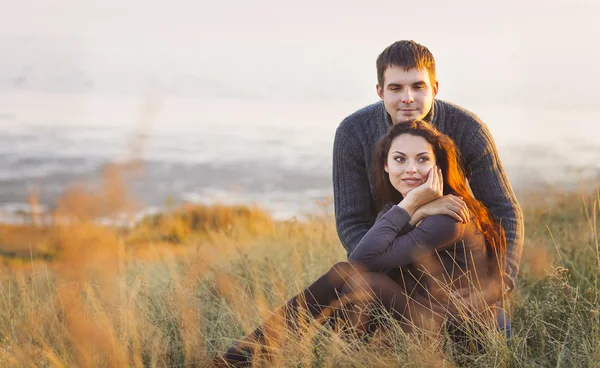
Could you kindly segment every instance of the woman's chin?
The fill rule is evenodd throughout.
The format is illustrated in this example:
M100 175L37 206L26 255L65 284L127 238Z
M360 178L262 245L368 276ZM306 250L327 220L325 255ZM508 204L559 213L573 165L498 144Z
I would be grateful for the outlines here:
M409 192L413 190L415 188L403 188L403 190L399 190L400 194L405 198Z
M403 183L395 183L397 184L393 185L396 190L401 194L403 198L405 198L407 194L411 191L417 187L410 187L406 185Z

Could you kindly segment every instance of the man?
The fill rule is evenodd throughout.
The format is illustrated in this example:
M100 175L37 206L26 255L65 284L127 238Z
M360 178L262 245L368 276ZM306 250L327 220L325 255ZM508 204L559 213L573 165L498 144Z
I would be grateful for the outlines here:
M334 198L337 233L349 255L374 223L376 218L372 168L375 145L391 125L413 120L425 120L454 140L462 156L465 171L474 196L482 202L504 229L506 237L506 289L512 289L518 271L523 239L523 224L522 213L500 160L493 140L486 126L477 116L458 106L435 99L438 89L433 55L427 48L412 41L398 41L386 48L377 58L377 93L382 100L357 111L343 120L336 131L333 154L333 176ZM465 205L458 197L446 196L436 202L439 210L460 220L466 220Z

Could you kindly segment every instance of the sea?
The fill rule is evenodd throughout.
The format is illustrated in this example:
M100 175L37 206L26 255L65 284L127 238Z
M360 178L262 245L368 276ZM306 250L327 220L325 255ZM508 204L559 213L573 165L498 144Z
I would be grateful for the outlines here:
M0 91L0 222L14 222L22 213L31 211L29 197L35 194L38 205L35 210L50 212L66 189L75 184L94 186L101 181L101 172L106 165L135 161L141 164L142 172L128 177L127 185L130 193L141 205L140 214L161 211L170 206L186 203L258 205L278 219L297 218L332 209L332 148L335 130L344 117L374 101L309 101L169 96L152 93L136 95L97 93L61 93L25 90ZM600 182L600 110L575 111L567 108L485 105L465 106L483 119L492 133L508 176L517 194L553 185L575 190L582 183Z

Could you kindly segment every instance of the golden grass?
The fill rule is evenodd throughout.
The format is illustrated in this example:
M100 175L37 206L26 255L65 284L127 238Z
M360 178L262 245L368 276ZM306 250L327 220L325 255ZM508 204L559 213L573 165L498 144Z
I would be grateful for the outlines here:
M144 219L131 228L101 225L93 221L96 216L118 217L135 207L120 182L118 168L112 167L100 189L70 189L61 200L50 225L0 225L0 367L80 367L205 366L213 357L271 315L272 311L345 257L331 215L316 216L303 221L277 222L259 208L215 205L211 206L190 205ZM596 366L600 364L600 307L598 227L599 195L550 191L523 199L526 224L526 239L518 287L513 296L513 337L507 341L492 326L472 334L487 348L476 353L455 350L451 345L421 336L407 336L390 320L389 329L375 335L368 344L312 323L300 334L284 335L267 366L371 367L376 366L436 367L443 366Z

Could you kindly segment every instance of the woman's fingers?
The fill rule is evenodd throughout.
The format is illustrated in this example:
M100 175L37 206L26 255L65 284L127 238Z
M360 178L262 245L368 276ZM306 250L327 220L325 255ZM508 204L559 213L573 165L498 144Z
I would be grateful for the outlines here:
M459 217L459 221L463 222L467 222L468 216L466 210L466 205L455 197L451 195L449 196L450 202L447 207L452 211Z
M443 177L441 168L438 168L438 191L440 195L443 195Z
M439 183L440 179L438 166L436 164L431 170L433 177L430 188L436 193L438 193Z
M460 214L463 220L463 222L469 222L470 220L470 212L466 204L461 198L454 196L452 196L454 201L458 207L457 213L461 213Z
M452 212L451 216L461 222L465 223L470 221L470 214L467 206L465 202L458 197L451 195L447 195L448 201L445 207L451 212Z
M454 210L447 208L445 208L443 214L447 215L453 218L459 222L463 222L463 220L461 216Z
M470 213L466 205L462 208L463 217L465 222L469 222L470 220Z
M436 199L443 195L443 181L441 176L441 172L437 165L434 165L429 171L426 181L418 187L418 188L411 192L413 196L422 197L422 203L424 204Z
M431 168L428 174L427 181L426 179L426 184L431 188L435 179L435 166L432 168Z
M467 219L467 217L462 207L458 206L454 206L453 205L452 210L456 215L458 218L460 222L467 222L466 217Z

